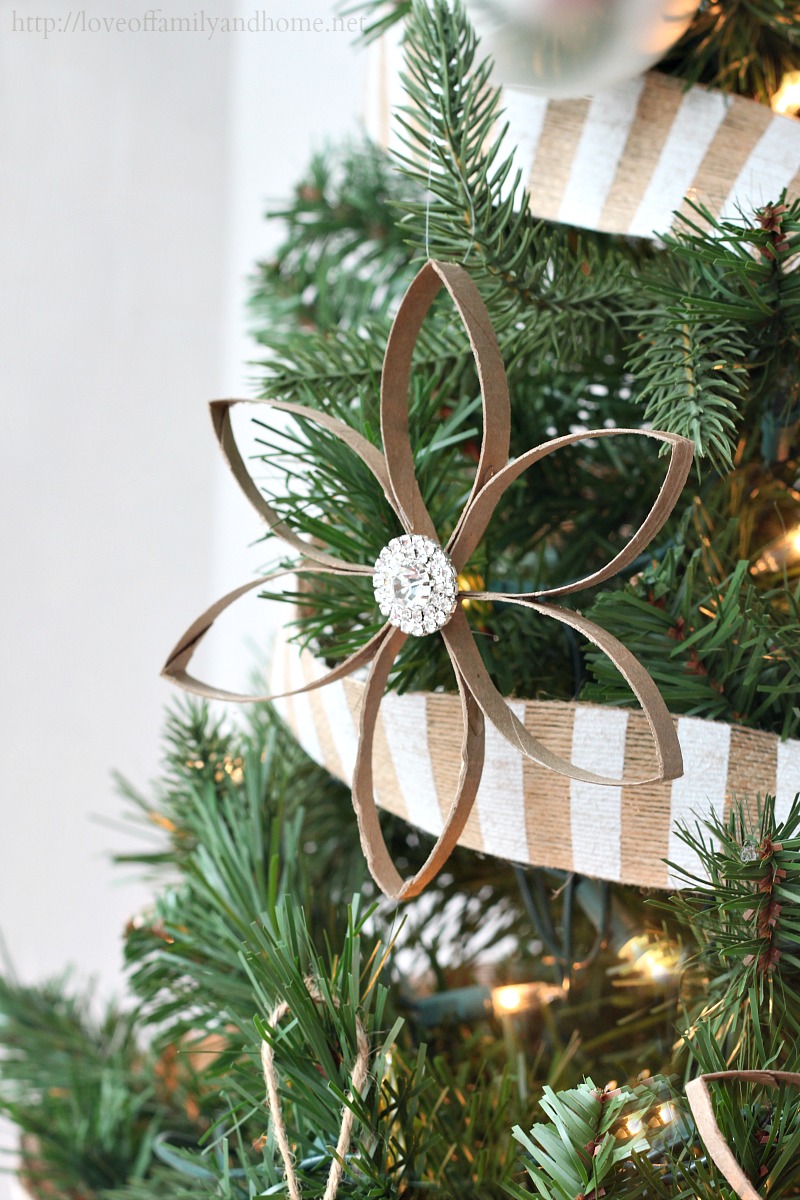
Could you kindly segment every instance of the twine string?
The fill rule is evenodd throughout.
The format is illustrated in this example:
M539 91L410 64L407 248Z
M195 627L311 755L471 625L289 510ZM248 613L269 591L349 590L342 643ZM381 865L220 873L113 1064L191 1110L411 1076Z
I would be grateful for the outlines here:
M290 1146L279 1095L274 1063L274 1049L268 1041L262 1041L261 1058L267 1093L267 1102L277 1142L284 1165L290 1200L301 1200L301 1191L294 1167L294 1158ZM344 1162L349 1149L355 1118L352 1108L345 1104L342 1110L342 1121L334 1158L331 1165L323 1200L335 1200L343 1174ZM357 1016L356 1021L357 1054L350 1081L351 1087L350 1098L360 1094L367 1079L369 1059L369 1046L363 1025ZM271 1012L268 1023L273 1028L291 1010L287 1001L282 1001ZM308 977L304 983L311 997L315 1002L321 1002L323 998L314 980Z

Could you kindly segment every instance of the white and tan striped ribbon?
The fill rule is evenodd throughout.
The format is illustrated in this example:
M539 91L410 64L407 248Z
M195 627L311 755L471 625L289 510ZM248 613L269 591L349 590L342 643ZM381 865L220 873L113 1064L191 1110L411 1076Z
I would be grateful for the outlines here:
M775 794L778 819L785 817L800 786L800 741L780 742L776 735L691 717L675 717L686 769L682 779L638 787L598 787L557 775L524 758L489 725L486 732L486 761L475 807L460 840L462 845L506 860L564 869L625 883L660 888L680 886L683 881L663 860L697 871L697 861L677 835L677 825L727 813L734 797L754 807L757 795ZM458 779L461 724L460 702L455 694L388 694L382 703L376 732L374 765L377 803L429 833L438 836ZM515 712L549 747L583 765L611 774L637 774L652 758L651 738L643 713L578 703L512 701ZM347 784L351 784L358 739L358 716L364 682L351 678L311 694L280 702L280 713L310 755ZM278 690L320 677L326 669L309 654L282 641L275 649L271 685Z
M509 122L508 147L515 147L516 163L531 194L531 210L535 216L585 228L651 238L667 232L674 224L677 212L687 212L685 197L706 206L714 215L733 220L777 198L786 187L790 200L800 194L800 121L776 114L757 102L697 86L688 88L678 79L651 72L585 99L551 100L520 88L506 87L503 92L504 121ZM402 52L396 31L391 31L373 47L366 85L365 121L370 134L383 145L397 145L397 126L392 116L404 102L401 82Z

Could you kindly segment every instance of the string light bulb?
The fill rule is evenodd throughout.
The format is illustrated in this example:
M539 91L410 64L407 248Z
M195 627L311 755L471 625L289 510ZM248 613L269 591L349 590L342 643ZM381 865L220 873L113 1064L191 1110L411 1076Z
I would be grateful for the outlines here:
M492 993L493 1008L497 1012L509 1014L520 1011L524 1005L521 989L512 985L495 988Z
M638 935L629 939L618 951L619 957L626 961L640 973L648 976L654 983L663 982L675 974L679 966L680 960L668 946L651 943L646 935Z
M771 99L771 106L773 111L778 114L792 116L800 111L800 71L791 71L784 75L778 89Z
M443 1023L458 1021L475 1021L491 1016L501 1019L514 1017L525 1012L533 1011L566 996L566 990L561 986L540 981L509 984L492 988L483 985L440 991L428 996L415 997L413 1003L417 1020L426 1027L434 1027Z
M464 609L470 612L475 621L478 628L485 629L487 621L492 614L493 606L491 602L467 596L461 602ZM482 592L486 590L486 585L483 576L476 572L463 572L457 576L459 592Z
M649 949L641 955L636 964L639 969L649 974L654 981L662 980L668 977L671 972L663 956L654 949Z
M800 567L800 524L768 544L750 569L751 574L757 577L770 574L786 571L793 573Z
M491 989L491 998L494 1016L511 1016L540 1007L564 996L564 991L562 987L541 982L534 982L500 986Z

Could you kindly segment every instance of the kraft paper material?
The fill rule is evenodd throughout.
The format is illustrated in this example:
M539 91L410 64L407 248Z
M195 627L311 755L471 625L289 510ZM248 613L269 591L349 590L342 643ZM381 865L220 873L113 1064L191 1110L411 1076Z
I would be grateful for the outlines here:
M353 777L353 800L365 855L376 882L387 895L399 899L415 896L443 866L469 820L484 768L486 718L513 747L537 765L583 783L627 787L679 778L683 760L673 721L649 673L619 641L577 612L547 603L550 599L601 583L633 561L662 527L683 490L692 462L692 443L673 434L657 431L604 429L554 438L509 464L510 410L506 373L489 314L471 277L457 264L428 261L415 277L400 305L387 344L382 373L380 414L383 453L345 424L323 411L275 400L256 401L324 427L349 446L374 475L406 533L438 538L418 485L409 435L408 394L413 352L424 319L442 286L448 291L466 331L477 368L483 408L483 435L478 465L470 494L445 550L459 573L482 538L501 495L528 467L562 447L584 440L628 434L653 438L670 446L671 456L662 488L650 511L627 545L603 568L569 585L524 595L460 592L459 600L475 598L518 605L571 626L603 650L622 673L641 704L654 743L655 761L636 777L605 775L553 751L528 731L490 680L461 605L441 632L454 672L461 702L462 732L458 775L437 843L420 871L404 881L392 863L380 829L374 792L373 751L380 707L389 674L407 636L388 622L358 651L319 678L283 695L301 695L342 679L358 668L371 664L360 710L358 750ZM246 702L278 698L230 693L198 680L187 671L194 652L219 615L244 593L288 574L372 575L375 567L342 561L299 538L266 501L250 477L233 437L230 414L237 400L219 400L210 405L215 434L235 478L270 530L301 555L296 571L277 571L237 589L210 607L188 630L168 658L163 674L177 684L206 697Z

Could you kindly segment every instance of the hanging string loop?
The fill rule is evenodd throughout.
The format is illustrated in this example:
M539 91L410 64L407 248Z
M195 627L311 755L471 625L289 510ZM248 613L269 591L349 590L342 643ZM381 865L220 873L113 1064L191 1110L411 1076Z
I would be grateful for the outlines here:
M294 1166L294 1161L282 1112L274 1061L274 1049L268 1041L262 1041L261 1058L267 1093L267 1102L279 1150L283 1161L290 1200L301 1200L301 1191ZM341 1128L324 1195L323 1200L335 1200L343 1174L343 1165L350 1146L356 1113L346 1103L342 1110ZM362 1021L356 1016L357 1054L350 1080L351 1089L350 1098L360 1095L367 1079L369 1060L369 1045ZM283 1017L290 1013L290 1005L283 1000L269 1013L268 1024L274 1029ZM323 997L314 979L308 976L304 982L312 1001L321 1002Z

